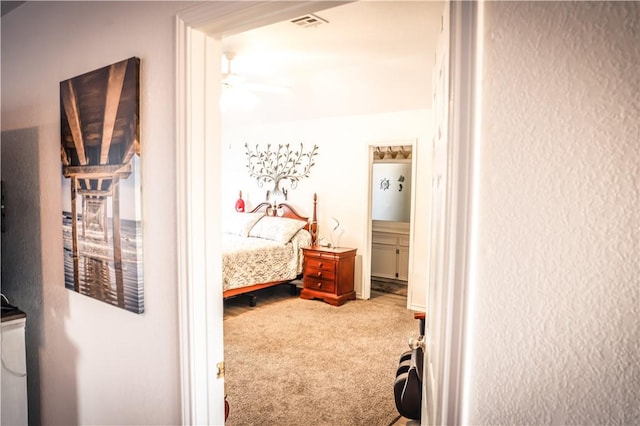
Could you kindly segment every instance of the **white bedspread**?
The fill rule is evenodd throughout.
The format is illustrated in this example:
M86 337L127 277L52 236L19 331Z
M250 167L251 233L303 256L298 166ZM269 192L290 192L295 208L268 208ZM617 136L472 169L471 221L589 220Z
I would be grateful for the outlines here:
M223 260L222 264L223 278L223 291L249 286L256 284L295 279L302 271L303 256L301 248L311 246L311 235L305 230L301 230L286 244L263 238L242 237L224 233L222 238L223 248Z

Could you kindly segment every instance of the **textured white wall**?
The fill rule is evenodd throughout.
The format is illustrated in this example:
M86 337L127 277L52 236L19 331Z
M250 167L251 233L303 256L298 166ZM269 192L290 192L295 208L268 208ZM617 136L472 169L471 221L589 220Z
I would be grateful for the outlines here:
M479 202L477 272L471 304L472 343L467 410L468 424L638 424L640 420L640 268L639 264L640 220L640 131L640 2L512 2L488 2L485 6L483 113Z
M2 18L2 178L10 187L11 202L8 206L13 221L2 238L2 288L27 314L30 419L33 424L178 424L181 418L176 255L175 207L169 200L175 199L175 68L174 39L175 13L190 3L150 2L28 2ZM132 56L141 57L141 122L145 298L145 314L136 315L65 289L62 252L59 82Z

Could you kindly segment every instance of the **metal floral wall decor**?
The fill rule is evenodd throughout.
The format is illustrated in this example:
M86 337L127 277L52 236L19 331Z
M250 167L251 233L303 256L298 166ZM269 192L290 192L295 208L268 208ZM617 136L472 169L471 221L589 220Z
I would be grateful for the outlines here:
M266 184L270 187L266 194L266 199L270 201L277 199L287 199L287 189L283 184L288 181L290 188L295 189L300 180L309 176L310 170L315 164L314 159L318 152L318 146L314 145L309 151L305 152L301 142L299 148L290 147L290 144L266 145L266 149L260 149L258 145L252 151L246 143L245 145L247 160L246 166L251 177L256 179L257 186L261 188Z

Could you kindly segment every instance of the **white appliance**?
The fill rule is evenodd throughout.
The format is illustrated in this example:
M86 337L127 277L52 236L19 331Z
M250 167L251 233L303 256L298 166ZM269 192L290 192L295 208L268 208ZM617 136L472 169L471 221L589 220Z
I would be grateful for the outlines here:
M28 425L27 381L25 339L26 314L16 309L11 312L6 312L3 305L1 335L2 341L0 346L2 366L1 373L1 425Z

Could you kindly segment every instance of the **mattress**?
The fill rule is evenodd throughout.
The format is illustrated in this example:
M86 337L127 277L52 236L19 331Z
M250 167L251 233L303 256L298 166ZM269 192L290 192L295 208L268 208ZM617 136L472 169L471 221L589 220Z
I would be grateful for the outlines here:
M232 234L223 233L222 243L223 259L222 263L223 279L223 291L264 283L292 280L302 273L302 265L303 261L302 248L311 246L311 236L308 231L302 229L297 232L289 242L284 244L276 240L253 237L244 237Z

